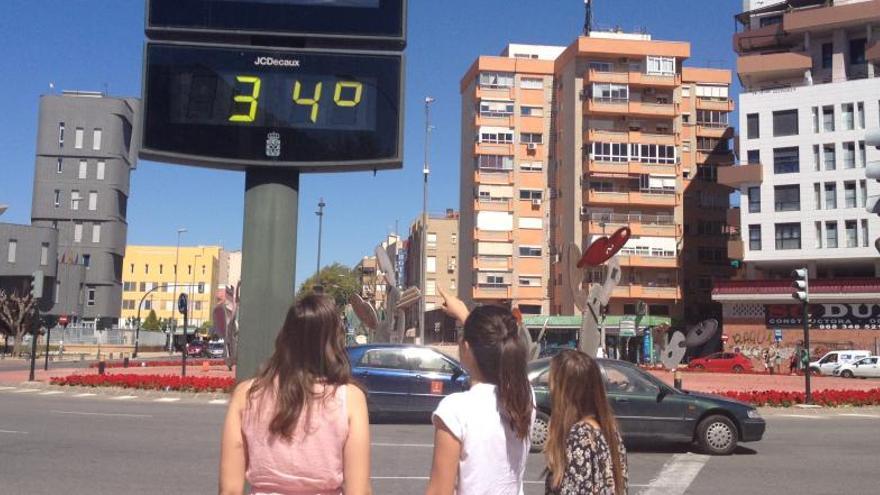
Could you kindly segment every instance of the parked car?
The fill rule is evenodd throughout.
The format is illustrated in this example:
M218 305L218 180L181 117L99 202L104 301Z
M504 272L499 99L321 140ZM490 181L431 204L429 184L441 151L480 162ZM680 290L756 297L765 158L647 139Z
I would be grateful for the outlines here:
M349 347L348 352L354 377L366 387L370 415L388 416L429 417L443 398L450 394L466 390L469 385L469 378L458 361L430 347L410 345L375 344Z
M732 453L739 442L760 441L767 426L755 407L743 402L711 395L676 389L667 385L652 375L629 363L615 360L599 359L609 400L616 415L624 442L642 441L680 443L696 442L702 451L715 455L726 455ZM539 359L529 364L529 378L535 391L538 413L531 437L533 450L542 451L547 441L549 420L552 413L548 381L550 359Z
M827 352L823 357L816 361L811 362L809 366L810 371L815 374L828 375L833 375L834 370L842 365L852 363L863 358L872 356L869 351L853 350L840 350Z
M833 371L833 375L848 378L855 378L853 377L867 378L871 377L880 378L880 357L876 356L870 356L851 363L847 363L840 366Z
M203 341L194 341L189 343L188 343L186 348L188 357L200 357L204 355L207 350L207 344Z
M207 346L206 353L207 357L212 358L224 358L226 354L225 342L210 342Z
M688 365L688 369L695 370L700 370L726 372L740 373L753 370L753 366L751 360L739 353L721 352L700 358L694 358L689 361Z

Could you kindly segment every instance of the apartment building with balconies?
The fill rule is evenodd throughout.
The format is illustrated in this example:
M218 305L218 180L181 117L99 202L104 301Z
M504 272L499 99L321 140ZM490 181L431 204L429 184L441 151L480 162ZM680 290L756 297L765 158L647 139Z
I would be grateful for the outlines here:
M813 337L829 345L873 344L873 332L861 332L873 323L836 303L875 304L880 264L873 242L880 232L880 219L864 210L867 196L880 194L878 183L865 180L865 164L880 158L878 150L865 148L865 133L880 126L880 0L789 0L770 2L745 1L744 12L736 16L740 28L733 41L738 56L737 69L743 88L739 103L740 113L739 165L719 171L719 181L740 191L739 229L742 235L731 239L731 251L742 254L744 280L716 288L714 299L724 303L724 330L735 338L744 332L765 332L781 327L784 346L794 347L802 336L798 324L780 323L771 316L793 308L786 283L793 268L808 267L812 286L836 289L818 291L811 300L815 328L829 331ZM847 329L848 334L835 333L834 329Z

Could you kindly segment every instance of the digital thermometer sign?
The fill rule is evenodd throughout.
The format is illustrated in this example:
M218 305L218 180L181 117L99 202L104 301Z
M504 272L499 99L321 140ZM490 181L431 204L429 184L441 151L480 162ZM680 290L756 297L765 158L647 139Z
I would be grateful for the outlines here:
M341 170L391 168L400 167L401 157L402 55L377 52L323 51L220 47L211 46L149 43L146 50L144 120L142 157L150 159L225 168L243 168L250 165L287 166L317 170Z

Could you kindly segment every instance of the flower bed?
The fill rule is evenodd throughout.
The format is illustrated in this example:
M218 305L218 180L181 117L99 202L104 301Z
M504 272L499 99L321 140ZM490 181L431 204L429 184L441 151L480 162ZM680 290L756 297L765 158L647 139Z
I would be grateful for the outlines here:
M812 393L813 404L826 407L857 406L872 406L880 405L880 388L865 391L853 390L820 390ZM805 392L787 392L770 390L762 391L738 392L732 391L714 392L719 395L750 403L755 406L780 407L788 407L805 402Z
M50 383L54 385L94 387L116 387L147 390L181 391L190 392L231 392L235 385L235 379L231 377L208 377L164 375L131 375L127 374L81 375L75 375L51 378Z
M158 367L181 366L181 358L173 360L129 361L129 367ZM204 362L211 366L226 366L224 359L199 359L187 358L187 366L202 366ZM123 361L109 361L104 363L107 369L114 368L121 368L125 366ZM98 368L98 363L90 363L89 368Z

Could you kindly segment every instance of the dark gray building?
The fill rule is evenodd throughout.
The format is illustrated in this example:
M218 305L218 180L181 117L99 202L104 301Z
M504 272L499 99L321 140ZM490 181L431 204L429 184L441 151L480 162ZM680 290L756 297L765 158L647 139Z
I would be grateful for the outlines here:
M57 273L57 245L58 233L56 229L4 223L0 223L0 289L10 292L25 293L29 291L33 274L38 271L43 271L43 291L41 311L49 311L54 305L54 289Z
M68 315L90 323L100 317L106 324L118 319L121 311L122 267L127 235L127 207L131 172L136 168L139 100L131 98L114 98L91 92L65 92L61 95L46 95L40 100L32 210L32 227L56 231L56 255L51 258L58 268L54 270L51 291L53 304L45 312L53 316Z

